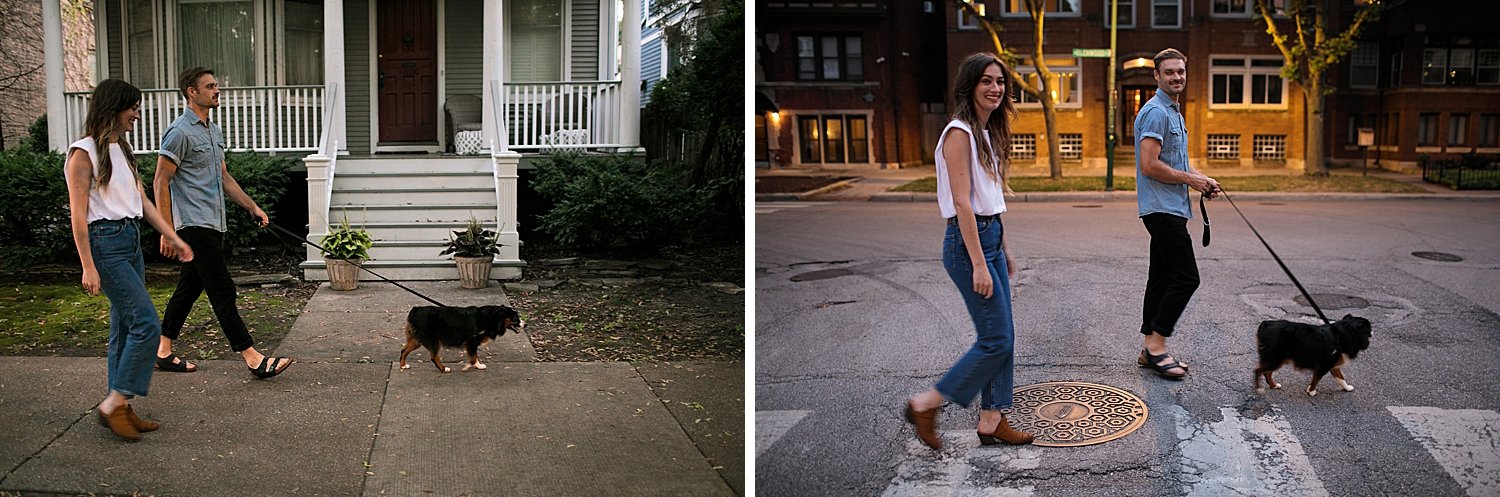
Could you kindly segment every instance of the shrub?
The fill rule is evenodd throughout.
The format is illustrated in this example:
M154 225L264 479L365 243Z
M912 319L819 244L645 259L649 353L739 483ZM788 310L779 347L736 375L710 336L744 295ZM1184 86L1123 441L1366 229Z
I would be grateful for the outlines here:
M693 236L701 229L701 214L713 204L713 194L706 189L723 186L716 183L706 188L686 187L682 171L644 163L623 155L600 156L565 153L541 159L536 164L535 191L554 202L553 208L540 217L541 228L559 243L583 249L642 251L658 250L669 245L693 242Z
M368 258L368 249L372 247L373 242L370 234L365 229L352 227L346 217L339 226L334 228L321 239L319 243L326 251L325 256L333 259L350 260L363 260Z
M230 173L241 187L270 217L275 215L277 204L287 189L290 176L289 172L299 159L288 155L276 156L254 153L228 153L226 160ZM226 197L225 204L227 230L224 239L224 248L231 253L236 253L252 244L261 233L261 229L254 224L248 212ZM154 180L157 157L155 153L137 153L137 166L143 179L148 195L155 201ZM151 236L145 236L146 244L150 252L157 253L156 247L159 243L159 235L151 229Z
M76 261L76 250L73 245L70 223L67 186L63 174L63 155L47 152L38 152L27 146L0 151L0 263L9 268L16 268L39 262L65 261L70 255Z

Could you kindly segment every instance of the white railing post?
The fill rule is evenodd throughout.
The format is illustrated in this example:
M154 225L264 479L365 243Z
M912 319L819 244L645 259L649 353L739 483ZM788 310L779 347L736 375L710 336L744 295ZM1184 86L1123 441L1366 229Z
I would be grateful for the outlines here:
M495 259L497 279L519 279L525 262L519 258L520 239L518 229L518 172L521 155L509 148L509 130L504 113L506 98L502 98L503 87L497 79L491 82L491 105L482 110L491 116L492 127L487 129L490 134L491 156L497 204L497 241L502 245Z

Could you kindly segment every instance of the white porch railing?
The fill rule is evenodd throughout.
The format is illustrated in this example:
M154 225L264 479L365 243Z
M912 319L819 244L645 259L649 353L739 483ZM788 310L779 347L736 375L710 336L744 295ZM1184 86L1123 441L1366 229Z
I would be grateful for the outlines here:
M274 87L232 87L221 90L220 107L211 111L211 118L223 128L229 151L317 151L324 127L325 89L321 86L278 86ZM128 139L136 151L158 151L162 133L184 110L186 102L177 89L143 89L140 119ZM66 130L71 140L81 135L91 93L87 92L65 93Z
M507 149L526 150L574 148L608 148L621 146L620 81L615 81L504 83L501 101L501 114L504 118Z
M338 115L337 97L339 89L338 85L330 83L326 86L329 105L321 115L322 123L326 124L318 138L316 152L303 159L307 168L308 196L308 241L315 244L321 243L321 238L329 232L329 213L338 152L340 144L337 140L339 127L342 122ZM322 256L320 251L312 247L306 247L308 261L316 260Z

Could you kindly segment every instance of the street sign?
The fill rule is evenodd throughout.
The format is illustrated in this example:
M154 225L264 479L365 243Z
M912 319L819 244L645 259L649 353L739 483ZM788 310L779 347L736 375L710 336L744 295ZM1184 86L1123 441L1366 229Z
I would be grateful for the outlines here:
M1106 58L1110 57L1110 50L1106 48L1093 49L1085 48L1075 48L1071 50L1074 57L1087 58Z

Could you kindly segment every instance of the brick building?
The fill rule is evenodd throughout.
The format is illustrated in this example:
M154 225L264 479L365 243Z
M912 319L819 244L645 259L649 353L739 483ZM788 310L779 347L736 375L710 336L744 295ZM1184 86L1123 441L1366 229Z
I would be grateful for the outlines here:
M1374 129L1375 146L1369 150L1369 160L1389 169L1415 171L1423 155L1436 159L1452 159L1467 153L1500 154L1500 11L1491 0L1387 0L1379 22L1363 30L1354 50L1333 76L1340 90L1329 97L1328 149L1336 163L1358 163L1363 155L1357 144L1359 127ZM1350 7L1346 7L1341 19L1348 20Z
M940 0L756 0L756 105L754 119L755 162L760 167L820 167L839 168L912 166L931 161L932 148L923 142L923 120L942 122L945 87L944 6Z

